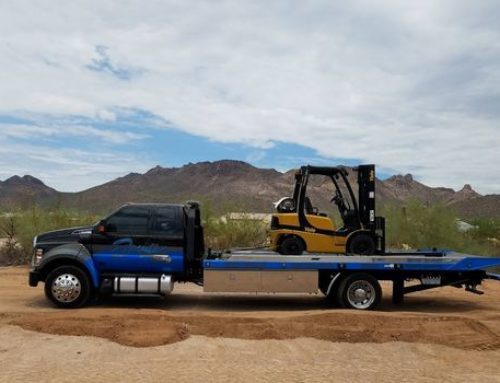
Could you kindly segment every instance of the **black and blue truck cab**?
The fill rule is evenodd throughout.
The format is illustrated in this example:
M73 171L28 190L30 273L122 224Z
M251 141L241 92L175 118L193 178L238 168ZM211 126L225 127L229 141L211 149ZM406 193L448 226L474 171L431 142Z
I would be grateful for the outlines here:
M195 202L183 204L128 204L123 206L109 216L92 226L66 229L41 234L34 238L34 252L29 281L31 286L36 286L40 280L45 282L45 290L47 297L60 307L76 307L85 304L91 297L93 291L105 292L166 294L172 291L173 281L196 280L200 275L201 260L204 252L203 230L201 225L199 205Z

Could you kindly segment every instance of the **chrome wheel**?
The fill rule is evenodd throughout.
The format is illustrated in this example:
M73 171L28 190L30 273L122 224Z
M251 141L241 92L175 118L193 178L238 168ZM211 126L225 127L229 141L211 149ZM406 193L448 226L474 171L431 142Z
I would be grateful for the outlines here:
M374 302L376 298L376 294L374 286L368 281L364 280L357 280L349 285L347 292L347 299L350 305L355 308L362 309L366 309L370 307Z
M74 274L65 273L56 277L53 281L51 287L51 291L54 298L58 301L63 303L67 303L74 302L80 296L81 292L81 282Z

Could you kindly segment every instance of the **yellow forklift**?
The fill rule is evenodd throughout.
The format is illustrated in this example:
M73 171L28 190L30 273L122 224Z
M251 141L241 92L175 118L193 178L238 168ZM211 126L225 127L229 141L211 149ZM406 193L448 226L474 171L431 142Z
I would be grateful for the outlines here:
M287 197L280 199L275 205L278 213L272 215L270 236L272 249L284 255L299 255L306 251L310 253L330 253L366 255L385 254L385 218L375 216L375 165L361 165L353 169L357 173L358 193L357 200L349 182L347 169L338 167L320 167L307 165L300 168L295 175L295 184L293 197ZM319 212L318 208L313 206L307 194L307 187L311 177L317 175L327 177L333 183L334 193L331 198L331 202L337 206L342 223L339 227L327 214Z

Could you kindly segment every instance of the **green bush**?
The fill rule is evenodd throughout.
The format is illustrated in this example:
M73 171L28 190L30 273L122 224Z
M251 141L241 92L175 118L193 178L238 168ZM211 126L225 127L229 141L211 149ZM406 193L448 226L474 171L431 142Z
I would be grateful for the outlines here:
M404 207L389 206L384 208L382 213L386 218L386 226L387 246L397 248L409 247L414 249L433 248L441 248L450 249L471 254L497 256L500 252L495 240L500 238L498 221L495 225L491 222L482 221L470 222L477 227L463 233L458 229L457 220L457 214L447 206L440 204L426 206L414 199L406 203Z
M486 238L487 239L500 239L500 220L490 219L476 219L469 222L476 227L469 233L475 238L482 239Z
M27 263L31 258L33 237L40 233L63 228L87 225L97 221L97 217L89 215L62 209L48 210L42 209L35 206L28 210L21 210L0 216L0 228L5 228L12 225L13 235L17 249L15 257L9 256L9 264L18 264ZM6 247L2 247L2 251L5 260ZM7 237L4 229L0 237Z
M239 220L232 220L227 218L227 213L242 210L237 207L225 206L224 212L214 210L210 203L205 203L202 209L202 221L204 228L206 247L216 250L224 250L236 247L257 247L264 246L267 238L267 233L268 225L262 221L249 219L245 219L245 213L243 212L243 219Z

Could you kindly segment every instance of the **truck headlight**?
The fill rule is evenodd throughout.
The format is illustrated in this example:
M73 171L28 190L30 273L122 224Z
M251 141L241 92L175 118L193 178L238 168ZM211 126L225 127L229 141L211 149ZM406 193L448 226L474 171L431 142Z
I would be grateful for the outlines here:
M40 263L42 259L44 254L44 250L41 248L35 248L33 258L33 266L38 266Z

